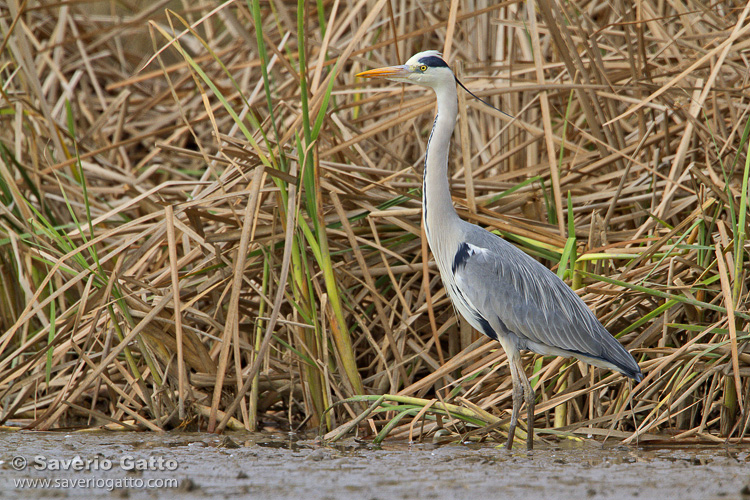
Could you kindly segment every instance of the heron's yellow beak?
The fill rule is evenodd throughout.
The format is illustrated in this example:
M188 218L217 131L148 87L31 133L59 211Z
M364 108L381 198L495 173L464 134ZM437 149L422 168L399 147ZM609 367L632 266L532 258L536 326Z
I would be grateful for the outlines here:
M402 65L400 66L393 66L374 69L358 73L356 76L363 78L382 78L387 79L408 77L411 73L407 67L407 66Z

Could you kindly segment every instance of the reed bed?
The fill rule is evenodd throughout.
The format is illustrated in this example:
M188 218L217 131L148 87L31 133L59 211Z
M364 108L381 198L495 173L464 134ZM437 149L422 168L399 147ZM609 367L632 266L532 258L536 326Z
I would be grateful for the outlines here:
M356 80L357 71L402 62L420 50L439 49L469 89L511 115L512 119L463 94L452 149L453 199L462 217L496 231L561 274L637 359L646 378L639 384L571 360L526 354L526 369L537 391L536 424L544 437L585 435L624 441L721 442L746 440L750 375L747 236L750 24L746 2L553 0L436 2L384 1L128 3L78 2L59 4L12 1L0 10L0 393L2 425L35 429L102 427L113 429L308 429L336 439L354 432L369 439L501 439L511 406L511 381L504 352L456 317L422 237L420 219L421 167L434 112L434 96L421 88Z

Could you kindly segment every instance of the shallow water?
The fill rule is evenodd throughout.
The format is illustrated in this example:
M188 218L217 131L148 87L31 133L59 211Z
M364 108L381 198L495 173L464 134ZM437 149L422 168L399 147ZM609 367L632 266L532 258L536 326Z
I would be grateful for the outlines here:
M555 445L533 451L508 453L491 445L426 445L386 444L379 448L349 440L334 448L322 447L314 441L297 441L287 436L239 433L222 436L188 433L50 433L15 431L0 434L0 490L4 498L74 497L105 497L140 499L181 498L320 499L485 499L500 498L537 499L628 498L668 500L673 499L750 499L750 450L738 448L650 449L593 443Z

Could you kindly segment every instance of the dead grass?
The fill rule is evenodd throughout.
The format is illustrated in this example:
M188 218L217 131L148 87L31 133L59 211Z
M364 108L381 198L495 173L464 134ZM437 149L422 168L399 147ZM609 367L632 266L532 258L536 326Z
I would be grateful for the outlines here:
M433 96L421 89L391 85L384 89L353 78L362 69L401 62L420 49L440 48L469 89L516 117L511 120L465 95L452 150L454 201L463 217L497 231L565 276L601 320L639 360L646 379L632 388L622 377L567 360L527 355L527 367L538 394L536 426L559 432L607 435L626 441L669 438L678 442L740 440L746 435L750 364L747 297L748 63L748 6L742 2L598 2L338 2L292 4L272 2L223 5L201 2L175 13L163 1L128 10L120 4L74 3L55 7L29 2L0 9L0 332L0 399L4 424L39 429L90 426L157 430L185 426L214 430L226 427L347 430L416 439L446 428L451 433L489 436L508 419L511 383L503 350L457 320L420 235L421 164L434 110ZM374 400L373 412L353 421Z

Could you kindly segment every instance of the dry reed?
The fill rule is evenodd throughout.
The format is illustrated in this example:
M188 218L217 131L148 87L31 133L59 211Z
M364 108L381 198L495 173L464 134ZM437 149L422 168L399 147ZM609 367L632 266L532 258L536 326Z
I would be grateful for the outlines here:
M678 442L742 440L746 434L750 364L747 297L748 72L750 8L745 2L462 1L425 3L408 1L195 3L177 12L156 4L11 2L0 10L0 396L3 424L38 429L97 426L115 429L229 428L329 429L331 438L357 427L361 433L416 439L443 429L466 438L490 435L508 421L510 379L503 351L457 319L420 236L421 166L435 99L423 89L390 85L385 89L353 78L359 70L401 62L417 51L439 48L470 89L515 117L511 120L465 95L452 148L454 201L463 217L497 231L563 275L642 365L645 381L631 387L622 377L567 360L526 355L527 367L538 394L536 422L543 432L610 436L627 442L670 439Z

